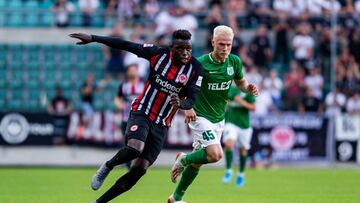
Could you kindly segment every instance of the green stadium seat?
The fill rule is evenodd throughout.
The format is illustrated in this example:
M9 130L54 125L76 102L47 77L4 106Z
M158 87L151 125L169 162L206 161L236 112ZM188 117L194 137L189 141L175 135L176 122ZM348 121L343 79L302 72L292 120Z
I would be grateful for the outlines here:
M53 0L42 0L39 5L40 8L51 8L53 5Z
M26 15L24 17L24 22L25 26L34 27L36 27L39 23L39 16L38 12L32 11L34 12L26 12Z
M21 70L12 70L12 71L8 73L10 73L10 77L7 77L8 83L8 85L12 88L20 88L23 84L23 71Z
M31 69L33 70L28 70L26 83L25 86L27 86L27 87L36 89L40 88L41 79L41 75L39 70L37 69Z
M22 6L22 0L11 0L10 2L9 0L7 6L10 8L21 8Z
M4 12L0 12L0 26L2 27L6 25L6 13ZM3 9L1 7L0 5L0 9Z
M36 0L27 0L26 2L25 0L23 7L31 9L35 9L39 8L39 2Z
M4 88L0 88L0 100L6 100L6 89Z
M18 27L23 26L24 18L23 13L19 12L13 12L9 13L7 17L6 24L10 27Z
M80 13L79 12L75 12L75 13L70 20L70 26L78 27L82 25L82 17Z
M94 102L94 106L95 110L100 111L105 110L105 102L101 99L96 99Z
M53 25L54 20L53 19L53 14L50 12L46 12L46 10L45 10L39 14L39 20L38 25L41 26L48 27L52 25Z
M5 88L6 84L6 70L4 69L0 69L0 88Z
M0 0L0 8L2 9L7 7L7 0Z
M6 101L7 107L8 108L11 110L17 110L21 109L22 105L22 101L20 100L14 99L12 100L8 100Z

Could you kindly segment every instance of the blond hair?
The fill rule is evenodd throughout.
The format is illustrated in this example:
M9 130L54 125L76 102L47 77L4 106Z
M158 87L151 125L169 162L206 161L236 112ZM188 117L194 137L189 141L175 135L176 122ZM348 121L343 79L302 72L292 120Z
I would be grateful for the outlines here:
M224 25L220 25L216 27L215 27L213 31L213 38L215 38L221 35L224 36L233 38L234 34L232 28L229 27Z

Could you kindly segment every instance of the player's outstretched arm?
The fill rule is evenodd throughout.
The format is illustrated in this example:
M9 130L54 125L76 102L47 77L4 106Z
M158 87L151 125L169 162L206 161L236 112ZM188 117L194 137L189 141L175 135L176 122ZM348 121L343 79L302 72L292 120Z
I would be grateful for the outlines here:
M131 52L135 54L140 57L144 58L149 59L158 52L159 48L155 46L146 46L142 44L135 43L115 37L108 37L104 36L90 35L82 33L74 33L69 35L70 37L75 38L81 40L75 44L82 45L87 44L93 42L101 43L108 46L113 48Z
M252 95L257 96L259 95L259 91L256 85L254 84L249 84L245 77L242 78L244 79L239 80L235 80L236 85L241 91L252 94Z

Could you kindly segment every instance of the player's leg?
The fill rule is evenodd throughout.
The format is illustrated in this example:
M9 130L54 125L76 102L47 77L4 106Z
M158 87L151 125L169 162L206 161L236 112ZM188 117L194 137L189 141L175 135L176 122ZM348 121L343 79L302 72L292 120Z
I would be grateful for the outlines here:
M146 119L143 115L134 114L130 114L130 115L126 132L126 137L127 141L125 146L120 149L111 159L102 164L92 179L91 185L92 189L96 190L100 188L105 179L109 173L115 166L123 164L128 162L138 157L142 153L144 149L145 143L149 130L149 124Z
M187 189L192 183L196 177L199 172L199 169L202 164L211 163L218 161L223 156L223 152L220 143L222 131L224 127L224 123L222 122L214 124L204 118L198 117L197 120L189 125L192 130L194 138L194 142L193 145L196 150L189 154L184 154L177 159L174 165L172 172L172 181L176 182L178 176L183 172L181 179L174 193L173 198L174 201L171 201L171 195L168 201L169 203L174 202L182 202L182 198L184 195ZM180 163L185 170L179 170L175 167Z
M239 171L236 182L236 186L240 187L244 186L245 182L245 172L247 157L247 152L250 148L250 144L252 135L252 128L244 129L240 129L239 127L240 131L240 135L238 139L239 145Z
M198 116L197 120L190 123L189 126L191 129L193 134L194 140L193 147L198 150L191 153L187 154L182 153L178 154L174 164L172 168L171 179L175 183L177 178L180 175L187 165L194 164L203 164L212 163L216 162L222 158L223 154L222 148L220 143L222 130L224 127L224 123L220 122L215 124L204 118Z
M104 195L97 200L97 203L107 202L132 188L143 175L145 174L148 167L152 165L155 161L160 153L164 143L168 128L161 126L155 126L151 123L149 123L150 127L150 132L146 139L145 146L141 154L138 158L134 160L129 172L124 175L119 179L116 182Z
M231 181L233 174L232 166L233 158L233 152L235 141L237 138L237 131L233 124L229 123L228 122L225 126L223 137L223 140L225 148L225 153L226 171L222 179L223 183L228 183Z
M125 192L131 189L146 172L146 171L150 165L151 165L149 161L142 158L138 158L134 160L132 165L129 171L117 180L113 186L108 190L99 198L96 201L96 203L106 203Z
M187 166L186 166L184 171L183 172L180 180L179 183L176 188L174 193L168 198L168 203L186 203L183 201L182 200L186 190L190 186L197 176L200 170L201 164L191 164Z
M129 122L125 121L122 121L120 127L121 130L123 135L127 134L126 133L127 123ZM129 161L125 163L126 168L129 170L131 166L131 161Z

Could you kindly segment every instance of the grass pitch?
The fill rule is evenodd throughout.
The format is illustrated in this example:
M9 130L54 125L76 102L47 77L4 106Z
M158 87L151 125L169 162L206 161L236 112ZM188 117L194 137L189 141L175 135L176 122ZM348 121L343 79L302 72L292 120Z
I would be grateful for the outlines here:
M248 170L246 176L246 186L240 189L235 187L234 179L229 185L222 185L221 180L224 170L203 168L195 182L189 188L184 200L190 203L301 203L307 202L312 203L360 203L360 169L302 169L288 168L276 170ZM58 169L22 168L18 169L10 168L0 168L0 203L90 203L99 196L116 181L117 177L124 173L125 169L117 169L112 172L100 190L95 192L91 190L89 185L91 177L96 169ZM169 169L151 168L132 190L115 199L111 202L132 203L165 203L169 195L173 192L176 185L170 182Z

